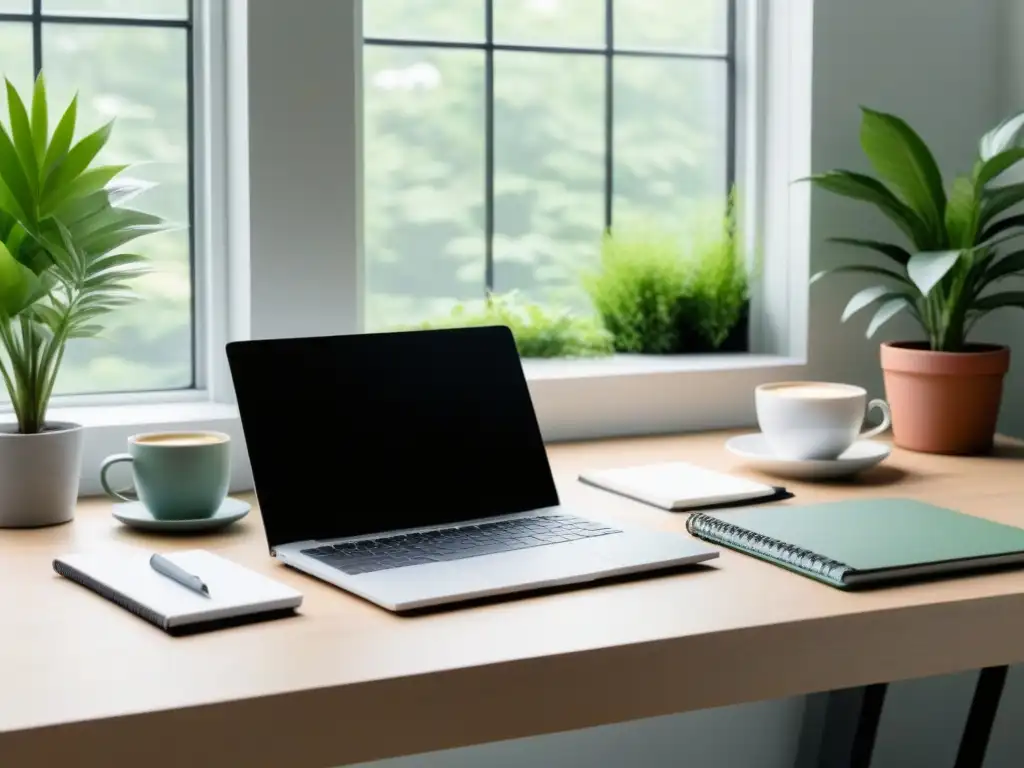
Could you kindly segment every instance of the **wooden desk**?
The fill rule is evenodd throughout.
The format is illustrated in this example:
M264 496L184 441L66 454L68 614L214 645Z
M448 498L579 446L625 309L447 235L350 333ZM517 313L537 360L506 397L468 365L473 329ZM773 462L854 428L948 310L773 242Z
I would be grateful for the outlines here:
M342 764L730 704L1024 661L1024 570L850 595L728 550L711 566L675 575L402 619L277 564L267 554L257 514L223 534L197 539L151 538L116 525L105 501L84 501L73 524L45 530L0 532L0 764L7 765L321 766ZM307 597L300 617L177 640L52 573L52 556L78 550L114 549L130 545L164 549L206 547L301 589ZM896 452L888 462L853 485L790 485L801 502L886 495L916 497L1008 523L1024 526L1024 448L1003 442L995 457L961 459ZM723 434L610 441L551 448L563 501L597 516L681 533L685 516L667 513L581 485L573 478L583 468L682 458L725 470L744 471L722 448ZM362 514L365 510L345 508L342 496L338 514Z

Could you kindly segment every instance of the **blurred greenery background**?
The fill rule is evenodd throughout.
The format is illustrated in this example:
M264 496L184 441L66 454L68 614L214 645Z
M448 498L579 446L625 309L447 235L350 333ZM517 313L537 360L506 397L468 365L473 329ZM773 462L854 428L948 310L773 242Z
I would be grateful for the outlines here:
M187 64L186 33L185 29L66 23L42 24L42 61L53 111L63 110L75 93L79 92L78 138L114 117L116 127L100 161L107 163L139 163L124 175L157 184L133 202L133 206L161 215L178 225L173 231L148 236L129 247L152 258L153 271L135 282L141 301L105 318L106 332L101 339L72 341L69 346L56 390L62 394L182 388L193 385L191 309L192 288L189 243ZM154 17L188 19L188 0L42 0L42 13L56 15ZM29 20L0 21L0 69L25 96L30 95L33 61L33 26ZM30 13L30 0L0 0L0 13ZM6 99L0 96L0 102L6 122ZM60 115L51 115L52 126Z
M364 32L370 43L364 49L365 180L367 327L375 329L415 323L447 313L457 303L483 302L485 295L484 189L485 159L485 54L479 50L373 44L373 39L484 42L484 0L364 0ZM598 266L604 220L605 61L602 55L497 50L494 55L494 292L516 291L523 299L588 314L593 311L580 282L580 273ZM615 224L650 221L673 231L707 200L723 201L727 190L727 63L722 59L640 57L615 56L613 82L613 215ZM615 48L726 53L728 0L615 0L613 17ZM602 48L605 40L605 0L494 0L494 35L496 43Z

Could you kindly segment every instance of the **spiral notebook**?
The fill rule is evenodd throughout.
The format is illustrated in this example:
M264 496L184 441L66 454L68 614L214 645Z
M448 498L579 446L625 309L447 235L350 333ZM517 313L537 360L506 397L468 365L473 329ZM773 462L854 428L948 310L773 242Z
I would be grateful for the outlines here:
M58 574L87 588L173 635L184 634L291 615L302 602L302 594L293 589L236 563L204 550L191 550L167 553L166 557L187 571L200 577L209 588L209 597L199 594L153 570L149 563L150 551L133 549L126 551L86 553L59 557L53 561L53 568Z
M721 514L695 513L687 520L687 531L697 537L765 560L841 589L879 586L898 581L1024 564L1024 530L910 499L865 499L804 506L753 507Z

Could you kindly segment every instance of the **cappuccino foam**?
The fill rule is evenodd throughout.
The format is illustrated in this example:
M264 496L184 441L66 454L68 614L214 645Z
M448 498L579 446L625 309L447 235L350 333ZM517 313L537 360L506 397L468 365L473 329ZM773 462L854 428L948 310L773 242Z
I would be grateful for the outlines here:
M810 383L805 384L799 383L793 383L767 388L766 391L776 396L797 399L840 399L855 396L860 393L854 388L844 385L837 385Z
M156 445L172 447L181 447L207 445L225 442L224 438L216 434L204 433L167 433L147 435L137 438L135 443L145 445Z

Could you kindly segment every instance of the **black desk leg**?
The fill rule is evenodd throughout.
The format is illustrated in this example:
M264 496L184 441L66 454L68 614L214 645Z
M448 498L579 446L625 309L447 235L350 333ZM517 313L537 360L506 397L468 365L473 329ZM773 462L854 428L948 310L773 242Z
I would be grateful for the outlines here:
M982 768L994 720L998 709L1008 670L1007 666L983 668L980 673L962 736L954 768Z
M797 762L798 768L869 768L888 684L880 683L867 686L812 695L808 698Z

